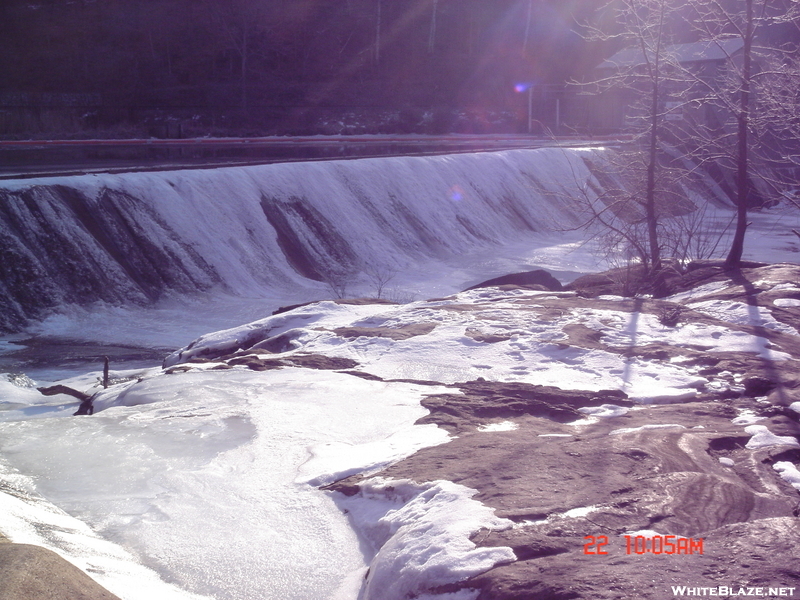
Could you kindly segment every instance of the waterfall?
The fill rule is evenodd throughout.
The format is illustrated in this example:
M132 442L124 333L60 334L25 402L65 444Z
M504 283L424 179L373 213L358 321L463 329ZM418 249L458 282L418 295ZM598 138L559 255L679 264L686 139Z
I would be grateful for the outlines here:
M91 175L0 182L0 330L12 331L62 305L102 301L114 304L148 304L167 295L191 294L217 288L233 294L258 296L268 290L298 288L336 274L352 274L371 268L399 269L424 258L453 256L479 247L519 240L580 219L570 199L590 174L587 164L607 150L545 148L489 153L294 163L203 170Z

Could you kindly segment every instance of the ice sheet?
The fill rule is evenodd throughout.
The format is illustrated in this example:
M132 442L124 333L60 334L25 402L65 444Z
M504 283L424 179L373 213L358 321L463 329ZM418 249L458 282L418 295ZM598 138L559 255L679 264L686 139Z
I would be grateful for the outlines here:
M222 600L230 598L301 599L330 597L364 564L355 535L335 504L306 481L330 480L337 474L402 458L422 446L445 442L448 435L434 426L415 428L412 423L427 412L419 404L422 393L434 393L437 388L369 381L339 373L293 368L276 371L204 371L155 376L103 393L94 417L0 422L0 453L20 471L31 474L41 494L109 540L130 550L167 580L191 592ZM111 589L126 599L125 589ZM8 526L0 517L0 532Z
M39 496L31 479L14 471L0 460L0 512L3 532L17 543L39 545L54 551L89 574L107 588L126 600L151 600L155 598L166 600L204 600L208 597L193 594L163 581L156 572L144 566L130 553L115 543L102 538L85 523L63 511Z

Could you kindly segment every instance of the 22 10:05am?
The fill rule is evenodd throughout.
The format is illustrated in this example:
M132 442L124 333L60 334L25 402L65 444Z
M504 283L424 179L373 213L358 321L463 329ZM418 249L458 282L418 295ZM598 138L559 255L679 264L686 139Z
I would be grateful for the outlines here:
M703 554L703 538L695 539L672 535L637 536L624 535L626 546L626 554L644 554L648 553L657 554ZM608 555L605 547L609 545L609 538L604 535L588 535L583 538L588 541L584 546L584 554L591 555Z

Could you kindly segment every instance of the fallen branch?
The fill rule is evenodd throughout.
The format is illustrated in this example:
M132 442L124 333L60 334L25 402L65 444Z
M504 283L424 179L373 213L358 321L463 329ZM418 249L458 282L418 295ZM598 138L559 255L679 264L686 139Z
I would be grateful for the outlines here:
M72 416L89 415L93 414L93 397L81 391L60 384L52 386L36 388L39 392L46 396L52 396L60 394L70 395L81 401L79 408Z
M51 396L60 394L64 394L72 396L82 401L89 400L91 397L85 393L63 385L55 385L53 386L36 388L39 392L46 396Z

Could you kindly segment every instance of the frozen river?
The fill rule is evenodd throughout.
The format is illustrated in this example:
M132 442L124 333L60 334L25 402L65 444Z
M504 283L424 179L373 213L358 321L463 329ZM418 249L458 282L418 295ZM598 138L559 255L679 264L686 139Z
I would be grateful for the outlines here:
M355 600L382 537L372 525L392 509L405 520L402 509L425 497L442 515L456 511L477 526L500 526L461 490L403 488L402 493L376 489L373 502L347 508L316 487L348 473L368 472L428 445L446 442L447 434L433 426L413 425L425 412L418 401L437 387L364 380L344 373L293 367L268 372L203 370L163 376L158 358L204 334L267 317L277 306L325 297L330 291L292 272L277 249L265 266L245 252L242 240L265 234L250 208L219 209L210 202L225 186L208 187L208 174L127 178L127 192L168 194L152 224L172 218L176 232L194 236L192 245L221 276L223 284L202 295L170 294L150 308L99 301L87 307L68 305L2 341L4 370L17 375L0 379L0 532L17 542L41 544L61 553L123 599L312 599ZM505 219L465 207L470 189L488 196L517 194L504 183L492 193L490 174L471 173L452 159L438 157L444 179L420 169L412 185L402 178L413 175L410 163L397 159L398 179L392 181L378 163L358 168L366 179L357 186L335 165L313 169L338 173L336 186L323 178L304 183L306 195L320 194L319 211L346 209L344 192L369 196L388 189L422 214L437 197L457 216L439 223L432 208L425 221L433 251L426 255L407 229L417 218L405 214L402 226L369 208L372 220L353 214L339 228L354 247L376 264L396 265L390 293L406 301L445 296L499 274L545 267L565 283L580 274L605 268L593 246L580 244L580 233L521 230L507 201ZM755 214L748 236L746 257L768 261L794 260L798 246L790 228L799 226L794 212ZM30 386L65 378L72 387L95 391L100 365L96 360L112 344L119 345L111 369L116 384L100 395L93 417L71 418L77 404L66 396L44 397ZM380 306L342 306L327 302L292 313L280 327L312 331L365 322L388 309ZM299 167L291 166L270 179L268 171L227 173L224 178L241 196L257 196L267 183L290 198ZM503 556L475 556L466 551L459 562L478 573ZM62 347L44 344L21 355L10 354L25 339L60 339ZM181 223L181 202L192 202L194 223ZM370 282L354 281L351 295L370 295ZM387 355L379 359L387 372L406 368ZM356 537L351 517L374 535ZM381 354L379 344L358 356L365 361ZM462 355L453 355L449 376L456 377ZM551 159L541 177L558 180ZM512 155L507 161L526 165L530 155ZM451 227L469 214L474 218L463 230ZM432 547L446 547L452 540L424 539ZM81 179L84 189L102 188L97 182ZM168 195L173 188L184 194L180 200ZM481 225L485 244L474 241ZM431 188L433 197L416 196ZM412 583L419 574L403 574Z
M422 446L446 441L448 435L434 426L415 427L413 423L427 412L418 405L423 393L435 393L437 388L372 382L342 374L309 370L287 369L267 374L216 372L155 380L138 385L135 399L129 393L120 402L131 406L111 406L89 418L71 418L77 404L65 396L48 398L31 389L0 381L0 487L13 493L0 493L0 530L15 541L45 545L68 557L123 599L172 598L356 599L373 549L357 536L341 507L315 486L343 474L401 458ZM169 302L152 309L107 307L73 308L30 328L21 338L140 346L144 348L178 348L201 334L264 317L288 298L244 299L221 295L177 304ZM449 294L496 273L546 266L559 271L566 280L592 267L593 258L574 242L551 238L540 248L511 244L491 256L465 257L423 265L397 279L394 285L419 299ZM98 379L103 346L66 344L4 357L10 366L26 360L26 374L42 385L66 377L69 384L82 389ZM150 362L117 345L122 364L112 358L112 377L139 377L159 370L160 360ZM344 323L356 315L335 313L325 318ZM73 359L59 360L59 348Z

